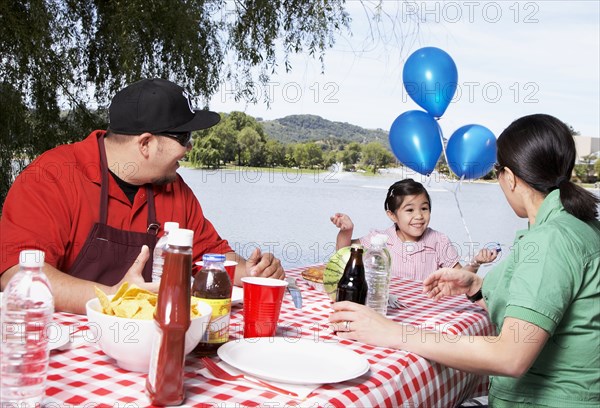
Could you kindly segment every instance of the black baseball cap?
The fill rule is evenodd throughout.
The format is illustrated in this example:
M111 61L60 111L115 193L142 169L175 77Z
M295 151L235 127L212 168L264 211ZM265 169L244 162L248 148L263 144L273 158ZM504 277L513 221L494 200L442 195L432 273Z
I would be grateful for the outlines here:
M117 93L113 98L109 107L109 130L121 134L140 134L144 132L158 133L167 132L179 133L209 128L217 124L220 120L220 114L211 111L194 109L189 95L182 87L170 81L158 78L153 79L144 79L131 84Z

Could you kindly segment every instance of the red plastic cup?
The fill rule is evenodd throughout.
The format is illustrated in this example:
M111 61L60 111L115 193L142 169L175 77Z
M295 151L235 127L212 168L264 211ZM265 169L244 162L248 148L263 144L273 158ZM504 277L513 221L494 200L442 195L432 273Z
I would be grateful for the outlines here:
M244 304L243 308L244 320L244 338L267 337L271 337L275 335L278 320L284 294L288 283L283 280L269 278L255 277L242 277L244 296Z

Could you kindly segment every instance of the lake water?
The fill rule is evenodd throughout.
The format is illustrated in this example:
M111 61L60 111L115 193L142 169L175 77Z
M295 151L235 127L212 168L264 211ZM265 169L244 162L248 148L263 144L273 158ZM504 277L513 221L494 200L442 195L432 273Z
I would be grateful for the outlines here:
M207 217L223 238L227 239L236 252L247 258L256 247L275 254L287 269L326 261L335 250L335 241L338 230L330 221L330 216L337 212L347 213L355 223L354 238L365 235L372 229L384 229L391 225L382 207L388 187L396 181L408 176L423 183L431 196L432 208L430 227L445 233L455 245L463 258L491 243L501 243L504 257L510 251L516 231L527 227L527 221L516 216L506 201L498 183L463 182L457 191L458 183L445 180L435 176L426 177L419 174L397 171L375 176L347 172L339 173L329 172L319 173L290 169L286 173L266 170L198 170L182 168L178 171L197 196ZM464 217L464 223L459 211L457 200ZM484 266L480 272L487 272Z

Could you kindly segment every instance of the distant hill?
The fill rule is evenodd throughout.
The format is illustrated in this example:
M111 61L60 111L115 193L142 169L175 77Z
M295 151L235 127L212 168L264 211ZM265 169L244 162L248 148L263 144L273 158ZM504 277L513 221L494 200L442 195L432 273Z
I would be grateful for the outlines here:
M284 143L300 143L310 141L323 141L332 140L344 142L351 142L368 143L372 141L379 140L387 147L389 147L388 136L388 132L380 129L376 130L366 129L358 126L343 122L336 122L328 120L316 115L291 115L283 118L267 121L260 121L266 133L269 137Z

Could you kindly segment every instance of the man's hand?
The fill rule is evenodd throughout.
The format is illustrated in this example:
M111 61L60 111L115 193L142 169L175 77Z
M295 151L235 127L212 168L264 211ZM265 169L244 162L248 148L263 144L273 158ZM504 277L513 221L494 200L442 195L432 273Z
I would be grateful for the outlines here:
M143 245L141 250L138 256L121 280L120 282L112 287L112 293L116 293L118 289L124 282L128 282L130 285L134 284L141 288L157 293L159 288L159 283L155 282L145 282L142 274L147 261L149 260L150 255L148 246Z
M262 254L259 248L256 248L249 258L246 261L246 273L248 276L265 277L279 279L285 279L285 273L279 259L275 258L273 254L267 253Z

